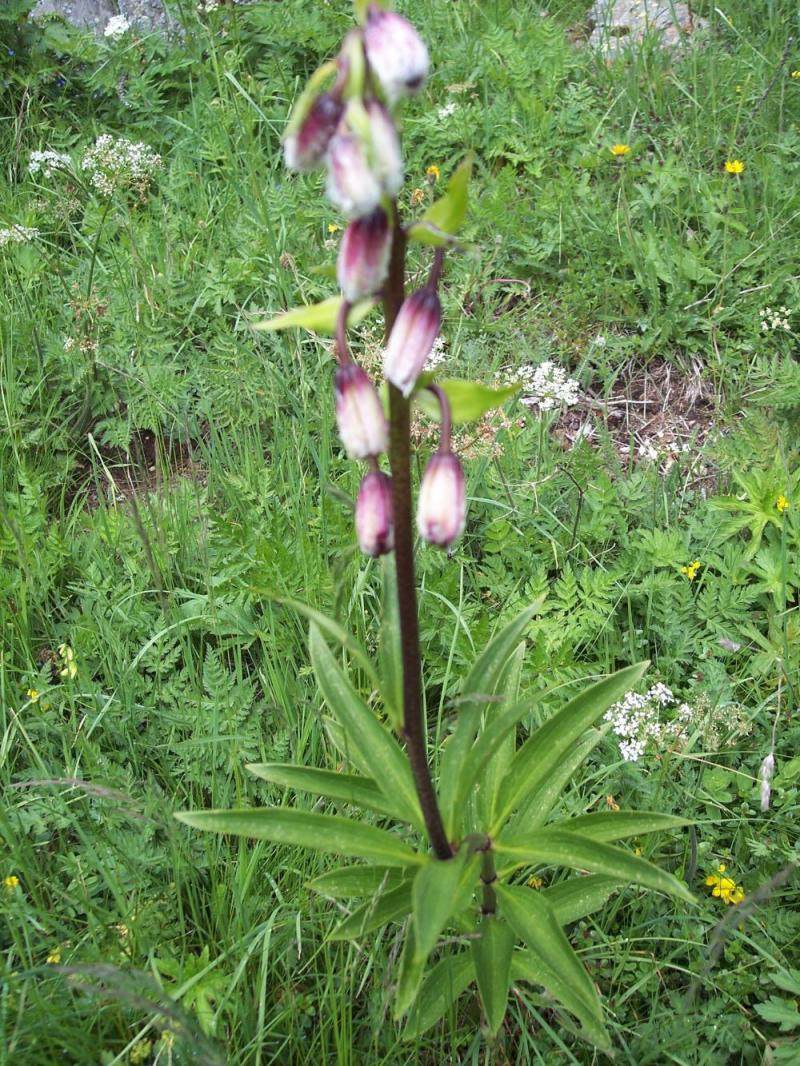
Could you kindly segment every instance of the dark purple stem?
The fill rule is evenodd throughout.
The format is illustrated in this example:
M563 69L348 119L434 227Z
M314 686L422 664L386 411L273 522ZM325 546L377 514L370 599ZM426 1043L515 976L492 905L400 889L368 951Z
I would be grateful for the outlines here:
M443 269L445 249L442 247L436 249L434 258L426 285L427 288L437 290L440 281Z
M347 340L347 320L352 306L348 301L343 299L338 312L336 324L336 329L335 354L340 365L344 366L352 361Z
M441 418L441 427L440 440L438 450L439 453L449 453L451 450L451 434L452 424L451 407L448 399L444 391L438 385L431 383L426 388L435 395L440 406Z

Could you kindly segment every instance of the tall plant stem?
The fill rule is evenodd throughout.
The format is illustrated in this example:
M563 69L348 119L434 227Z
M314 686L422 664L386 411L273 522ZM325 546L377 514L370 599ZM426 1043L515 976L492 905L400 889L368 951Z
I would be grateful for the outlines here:
M410 403L395 386L389 384L390 430L389 456L392 475L395 555L403 676L403 732L414 781L430 843L438 859L448 859L453 855L440 813L427 759L425 725L423 719L421 683L422 679L414 563L410 463ZM387 339L404 298L405 270L405 235L400 226L395 207L395 227L389 273L383 295Z

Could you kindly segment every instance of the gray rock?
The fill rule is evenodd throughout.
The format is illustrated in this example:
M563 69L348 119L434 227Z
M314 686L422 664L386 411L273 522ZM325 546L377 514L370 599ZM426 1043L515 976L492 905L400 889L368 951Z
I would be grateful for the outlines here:
M596 0L588 16L594 27L588 45L601 51L609 58L615 58L624 51L641 43L646 34L658 34L660 46L666 49L679 46L687 35L706 27L706 21L692 14L690 4L679 0Z
M60 15L78 28L93 31L98 37L102 36L109 19L116 15L122 15L141 32L159 31L174 28L174 19L170 18L162 0L39 0L31 12L34 18L50 15Z

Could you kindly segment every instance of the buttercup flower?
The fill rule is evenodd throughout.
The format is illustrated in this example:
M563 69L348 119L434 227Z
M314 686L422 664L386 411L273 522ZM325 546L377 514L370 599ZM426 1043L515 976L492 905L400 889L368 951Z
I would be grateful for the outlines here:
M440 176L440 168L435 164L427 167L426 171L426 175L432 184L439 180Z
M743 161L736 159L725 161L724 168L727 173L734 175L739 175L744 171L745 165Z
M781 494L778 498L776 502L776 507L779 513L783 514L790 506L790 501L785 495Z
M20 883L19 878L15 875L8 875L3 880L3 887L9 893L14 891L18 888Z
M725 864L719 864L718 873L707 876L704 883L712 889L712 896L720 899L727 904L738 904L744 899L745 893L743 888L737 885L732 878L724 876L726 869Z
M48 954L46 959L46 963L52 965L58 965L61 961L61 954L60 949L56 948Z
M611 146L610 151L614 157L623 157L630 153L631 150L630 145L623 143L618 143Z
M702 565L700 560L696 559L691 563L680 568L680 572L686 576L689 582L693 582L695 579Z
M39 701L40 697L40 694L38 690L34 688L29 688L26 693L27 696L31 703L35 703Z

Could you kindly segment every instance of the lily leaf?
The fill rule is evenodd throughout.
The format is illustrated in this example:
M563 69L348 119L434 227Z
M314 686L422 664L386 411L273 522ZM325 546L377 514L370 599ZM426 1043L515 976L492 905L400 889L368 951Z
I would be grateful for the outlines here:
M436 383L445 393L450 404L453 424L463 424L478 419L491 410L504 404L520 391L522 385L518 383L498 388L493 388L480 383L457 379L444 379ZM440 420L440 410L438 402L432 393L426 389L418 389L413 398L430 417Z
M298 327L317 334L331 335L335 333L337 319L342 302L342 296L334 296L320 302L293 308L270 319L260 321L250 325L253 330L263 332L271 332ZM348 326L358 325L378 302L372 298L355 303L348 316Z

